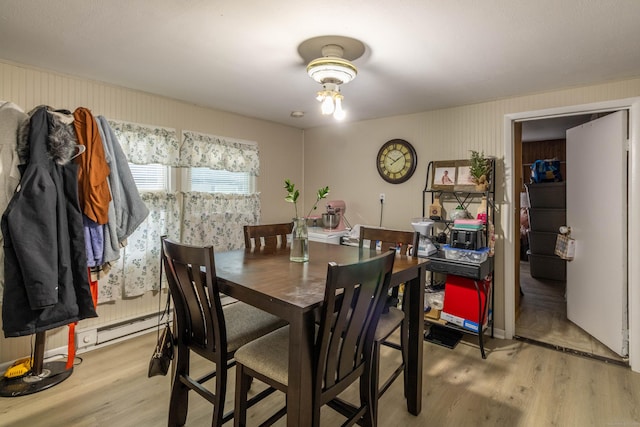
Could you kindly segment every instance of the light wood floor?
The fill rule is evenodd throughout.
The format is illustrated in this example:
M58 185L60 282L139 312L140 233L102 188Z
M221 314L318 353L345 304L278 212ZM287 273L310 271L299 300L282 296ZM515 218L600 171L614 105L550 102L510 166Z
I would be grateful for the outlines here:
M587 426L640 425L640 374L631 372L628 368L551 350L517 341L488 339L488 359L481 359L476 337L467 335L453 351L425 341L423 411L418 417L408 414L402 398L402 380L397 380L380 401L379 426L388 426ZM148 361L155 341L155 332L105 348L82 354L83 360L68 379L50 389L26 396L0 399L0 426L15 427L45 427L58 426L89 427L154 427L166 425L167 407L169 399L169 377L146 378ZM210 426L211 409L201 398L191 394L187 426ZM273 396L249 411L251 425L255 425L256 419L272 413L283 401L282 396ZM340 420L330 409L323 412L322 425L337 426ZM227 406L232 408L233 390L232 383ZM393 357L398 353L387 349L384 357ZM286 425L283 419L277 426Z
M521 299L520 312L516 322L516 335L548 344L592 354L619 362L626 362L626 361L572 322L567 319L567 313L565 295L566 283L557 281L535 279L530 276L529 263L525 261L520 261L520 284L524 294Z

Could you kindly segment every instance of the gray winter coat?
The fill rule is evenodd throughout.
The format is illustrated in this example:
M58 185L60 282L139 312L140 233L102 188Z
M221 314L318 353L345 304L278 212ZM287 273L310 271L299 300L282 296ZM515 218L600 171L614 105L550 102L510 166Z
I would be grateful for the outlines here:
M119 258L119 247L123 245L127 238L136 230L149 214L149 210L141 198L129 167L128 161L116 136L105 117L97 115L96 120L103 143L105 153L105 157L110 168L110 173L108 178L112 199L109 206L109 221L105 230L105 244L104 261L109 262Z

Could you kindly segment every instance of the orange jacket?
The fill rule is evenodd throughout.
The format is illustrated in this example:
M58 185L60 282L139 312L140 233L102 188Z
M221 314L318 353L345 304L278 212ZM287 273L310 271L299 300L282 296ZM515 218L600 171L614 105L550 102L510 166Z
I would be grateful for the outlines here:
M74 111L74 125L79 144L86 146L86 151L75 159L79 163L78 182L79 202L83 213L90 219L99 224L108 224L108 207L111 197L107 179L110 169L106 161L103 145L95 119L88 108L80 107Z

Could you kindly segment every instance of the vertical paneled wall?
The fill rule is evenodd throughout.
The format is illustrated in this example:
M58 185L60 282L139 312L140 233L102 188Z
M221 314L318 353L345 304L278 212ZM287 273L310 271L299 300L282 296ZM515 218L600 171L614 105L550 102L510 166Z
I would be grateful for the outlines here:
M504 261L503 257L504 239L512 239L511 196L505 192L505 178L514 174L505 168L504 115L640 96L640 78L537 94L426 112L342 125L336 128L317 128L305 132L305 188L313 189L328 184L332 190L331 197L344 199L347 205L346 217L352 224L381 225L390 228L411 230L410 218L422 216L422 191L425 187L427 166L430 161L469 158L469 150L477 150L496 157L496 190L497 212L495 224L497 236L495 267L495 301L494 314L497 328L504 328ZM376 154L383 143L394 138L402 138L412 143L418 154L418 169L410 181L397 185L388 184L379 177L375 165ZM379 195L384 191L387 201L381 209ZM314 192L308 191L304 193L308 203Z
M27 112L40 104L72 110L81 106L89 108L95 115L102 115L110 119L175 128L179 131L184 129L258 142L262 166L257 185L261 193L262 215L263 222L281 222L291 217L282 196L282 180L287 176L302 183L302 162L291 159L302 159L303 147L303 134L301 130L232 114L227 112L208 109L151 94L20 65L0 61L0 100L14 102ZM81 321L77 328L100 327L145 315L158 309L158 298L149 292L143 296L99 305L98 310L99 318ZM13 338L7 339L0 337L0 364L30 354L31 337ZM47 333L47 349L65 346L67 341L67 327L52 330Z

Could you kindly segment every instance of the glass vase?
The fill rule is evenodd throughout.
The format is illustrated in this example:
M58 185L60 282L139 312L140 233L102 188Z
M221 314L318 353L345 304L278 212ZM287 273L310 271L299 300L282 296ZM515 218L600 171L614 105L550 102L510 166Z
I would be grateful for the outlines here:
M290 260L296 262L306 262L309 260L308 245L308 232L306 218L293 218L293 226L290 253Z

